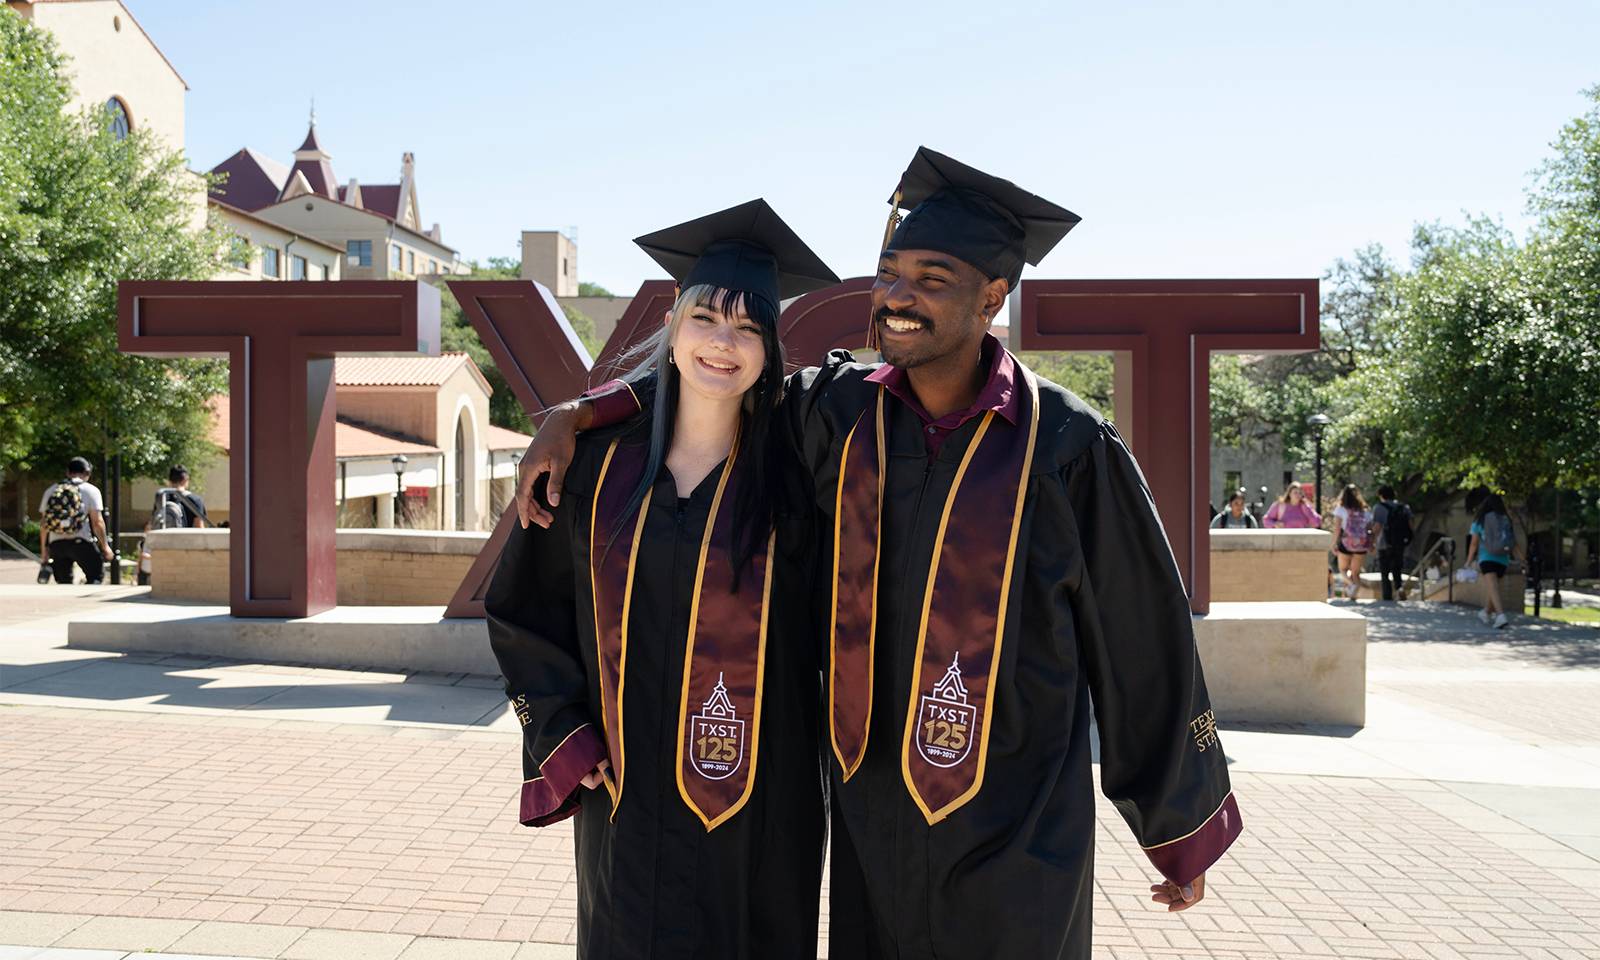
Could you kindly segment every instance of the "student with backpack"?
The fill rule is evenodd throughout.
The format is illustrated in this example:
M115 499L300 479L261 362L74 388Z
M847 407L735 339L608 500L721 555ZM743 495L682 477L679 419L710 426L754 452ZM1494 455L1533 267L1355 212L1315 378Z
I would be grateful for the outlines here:
M169 485L156 491L151 515L144 528L146 533L156 530L210 526L204 503L200 495L189 490L190 473L183 465L175 465L169 469ZM148 585L151 572L151 556L147 541L141 550L137 581L141 585Z
M190 473L183 465L175 465L169 469L169 486L159 488L156 492L150 520L146 525L145 531L176 528L202 527L209 525L203 501L199 494L189 490Z
M1373 507L1373 520L1378 531L1376 543L1383 601L1391 601L1402 592L1405 551L1413 539L1412 513L1408 505L1398 501L1393 486L1385 485L1379 488L1380 502Z
M49 566L57 584L72 584L73 578L72 565L77 564L83 570L88 584L102 583L105 562L114 560L114 553L109 543L102 514L103 498L100 490L88 480L92 468L84 457L73 457L68 464L66 478L49 486L45 491L40 506L40 556Z
M1339 505L1332 511L1336 521L1335 552L1338 565L1338 577L1337 592L1353 600L1358 599L1361 584L1360 577L1366 555L1371 549L1376 525L1356 484L1347 484L1342 491Z
M1210 523L1210 529L1226 529L1230 528L1255 529L1259 527L1259 523L1253 514L1246 510L1245 491L1241 488L1234 492L1228 501L1226 509L1216 515Z
M1467 553L1478 568L1485 592L1485 607L1477 614L1481 622L1491 623L1496 630L1505 628L1509 621L1500 596L1500 579L1506 572L1514 557L1521 559L1514 527L1501 495L1490 493L1480 505L1471 526Z

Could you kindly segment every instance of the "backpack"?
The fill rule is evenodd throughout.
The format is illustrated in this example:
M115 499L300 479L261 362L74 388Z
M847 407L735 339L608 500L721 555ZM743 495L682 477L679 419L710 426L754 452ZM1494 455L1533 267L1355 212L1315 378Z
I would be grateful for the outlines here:
M163 489L157 492L150 522L150 530L184 528L188 527L188 518L183 504L179 501L177 492L170 489Z
M1414 535L1411 521L1412 517L1410 507L1397 501L1389 503L1386 507L1386 515L1383 530L1384 548L1390 550L1403 550L1412 542Z
M82 496L75 481L69 478L57 483L46 501L43 524L48 533L76 536L88 518Z
M1348 553L1367 553L1370 548L1368 529L1371 522L1370 516L1366 510L1347 511L1343 523L1341 542Z
M1505 556L1511 555L1515 546L1515 533L1510 519L1507 515L1496 512L1489 512L1483 517L1482 524L1483 529L1482 550L1490 554Z

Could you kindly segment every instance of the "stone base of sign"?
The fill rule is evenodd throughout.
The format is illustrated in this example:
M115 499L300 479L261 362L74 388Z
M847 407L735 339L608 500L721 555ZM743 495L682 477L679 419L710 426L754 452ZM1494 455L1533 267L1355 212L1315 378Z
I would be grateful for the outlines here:
M1366 682L1366 621L1358 612L1321 602L1286 601L1245 603L1213 602L1207 615L1194 617L1197 645L1218 721L1360 726L1365 724Z
M341 605L447 605L490 535L485 532L465 532L416 529L339 529L336 536L337 602ZM161 600L228 604L230 529L210 528L155 531L146 540L151 554L151 597Z
M484 620L443 618L443 607L341 607L307 618L234 618L221 606L129 601L109 605L115 609L68 624L68 647L115 651L156 651L255 661L410 671L497 675ZM1218 720L1359 726L1365 723L1366 620L1348 609L1312 602L1238 603L1214 603L1208 616L1194 618L1197 643Z
M1210 533L1210 585L1212 602L1317 601L1328 597L1328 553L1332 548L1332 533L1319 529L1212 529Z
M108 651L155 651L244 660L335 667L358 667L407 671L496 675L500 672L490 648L484 619L443 619L444 606L343 606L306 618L234 618L224 606L133 601L108 605L117 609L68 624L68 647Z

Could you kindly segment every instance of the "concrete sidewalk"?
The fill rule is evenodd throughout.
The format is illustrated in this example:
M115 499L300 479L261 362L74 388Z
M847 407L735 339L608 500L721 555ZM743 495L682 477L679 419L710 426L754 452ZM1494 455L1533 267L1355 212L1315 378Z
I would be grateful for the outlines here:
M28 585L0 586L0 614L28 603L39 614L0 625L0 945L55 948L252 957L572 957L573 879L570 829L523 830L514 821L518 738L494 678L340 671L147 655L106 655L61 648L66 619L106 594L27 600ZM1149 865L1108 803L1097 810L1096 955L1122 957L1575 957L1600 955L1600 757L1600 631L1517 620L1509 631L1488 631L1464 609L1360 603L1370 622L1368 727L1227 729L1223 736L1247 828L1243 839L1211 873L1206 904L1169 916L1148 902Z

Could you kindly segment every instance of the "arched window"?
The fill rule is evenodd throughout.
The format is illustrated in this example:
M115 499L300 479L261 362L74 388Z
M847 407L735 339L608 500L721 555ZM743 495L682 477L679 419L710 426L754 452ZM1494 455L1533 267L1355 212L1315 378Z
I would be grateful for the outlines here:
M106 110L111 116L111 127L114 137L119 141L124 140L129 134L131 130L131 121L126 106L119 97L111 97L106 104Z
M454 472L455 520L455 530L466 530L466 494L467 474L466 467L467 449L464 431L466 416L464 410L457 420L454 442L455 466Z

